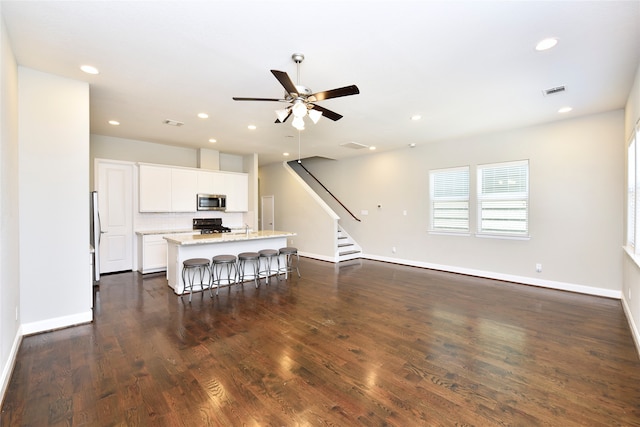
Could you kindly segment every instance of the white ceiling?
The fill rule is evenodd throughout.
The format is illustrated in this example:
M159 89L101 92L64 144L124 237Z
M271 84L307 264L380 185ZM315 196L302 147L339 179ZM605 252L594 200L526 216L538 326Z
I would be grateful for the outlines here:
M282 152L291 152L290 158L318 156L334 159L370 152L340 146L349 141L376 147L379 152L469 135L542 123L623 108L640 60L640 1L313 1L16 1L1 1L0 5L14 52L20 65L91 83L91 133L240 154L258 152L260 164L286 160ZM335 123L323 117L317 125L309 123L298 141L298 132L289 123L275 124L274 110L285 105L273 102L236 102L232 96L281 98L284 91L269 69L285 70L296 82L296 65L290 56L298 51L306 57L300 68L300 83L316 92L356 84L361 94L318 102L345 117ZM537 52L533 48L541 38L556 36L560 43L551 51ZM542 90L565 84L566 93L543 97ZM100 69L100 75L86 75L78 68L87 63ZM183 121L182 128L163 125L165 119ZM556 112L562 106L573 106L573 112L562 115ZM106 123L111 118L122 122L117 128ZM196 118L198 112L208 112L209 120ZM422 114L422 121L410 121L412 114ZM249 123L258 127L248 131Z

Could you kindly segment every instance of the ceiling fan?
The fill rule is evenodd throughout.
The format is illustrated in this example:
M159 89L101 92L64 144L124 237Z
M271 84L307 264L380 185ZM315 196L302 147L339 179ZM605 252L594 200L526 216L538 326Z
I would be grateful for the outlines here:
M273 98L257 98L233 97L233 100L240 101L262 101L285 102L291 103L288 107L276 111L277 118L275 123L284 123L292 114L294 117L292 123L293 127L299 130L304 129L304 122L303 118L306 114L316 124L322 115L330 120L337 121L344 116L320 106L315 103L323 100L345 96L359 94L359 90L356 85L352 85L325 91L314 93L308 88L299 84L300 68L300 64L304 59L304 55L300 53L294 53L292 56L293 61L297 64L297 84L294 83L285 71L271 70L271 72L285 89L285 94L283 99Z

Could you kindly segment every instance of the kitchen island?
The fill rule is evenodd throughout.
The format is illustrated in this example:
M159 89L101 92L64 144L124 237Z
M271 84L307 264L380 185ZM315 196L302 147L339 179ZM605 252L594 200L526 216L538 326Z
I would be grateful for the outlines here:
M192 235L182 234L167 235L163 237L167 242L167 278L169 286L179 295L183 294L185 289L182 277L182 269L183 261L190 258L206 258L210 260L213 256L225 254L236 255L242 252L257 252L263 249L279 249L287 246L287 238L296 234L292 232L276 231L268 231L264 230L250 233L233 233L199 234ZM194 291L201 290L198 282L194 287Z

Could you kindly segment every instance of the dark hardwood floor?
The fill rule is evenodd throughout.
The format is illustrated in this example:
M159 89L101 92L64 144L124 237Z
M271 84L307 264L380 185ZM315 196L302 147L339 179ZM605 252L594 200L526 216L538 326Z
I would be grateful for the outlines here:
M191 304L171 292L162 273L145 277L133 272L104 276L96 296L94 323L24 338L2 408L1 426L336 426L497 425L520 426L640 426L640 363L620 301L370 261L339 265L302 258L300 279L296 276L255 289L252 283L221 290L218 298L196 293Z

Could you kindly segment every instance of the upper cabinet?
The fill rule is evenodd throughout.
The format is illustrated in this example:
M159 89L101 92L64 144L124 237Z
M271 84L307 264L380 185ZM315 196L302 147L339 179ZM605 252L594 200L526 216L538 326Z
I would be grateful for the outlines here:
M196 212L197 179L197 171L186 169L180 169L172 168L171 191L172 199L171 210L173 212Z
M139 164L139 212L196 212L197 179L197 173L195 170L152 165Z
M231 212L248 212L248 174L240 173L227 173L226 180L227 196L226 205L226 211Z
M139 212L196 212L196 195L200 193L225 195L227 204L226 212L248 212L248 174L240 173L173 167L157 165L139 164Z
M158 166L144 165L139 165L139 212L171 212L171 168Z

